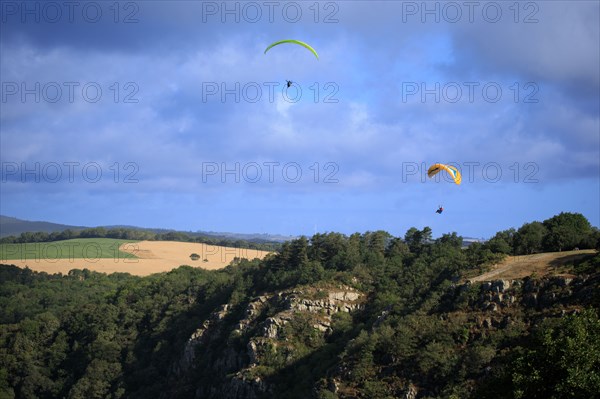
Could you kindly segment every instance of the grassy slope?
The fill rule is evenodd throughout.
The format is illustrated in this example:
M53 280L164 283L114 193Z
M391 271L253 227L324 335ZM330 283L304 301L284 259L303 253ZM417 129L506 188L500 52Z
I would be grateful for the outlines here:
M469 279L474 282L501 279L518 279L533 275L541 276L548 275L566 275L570 274L570 266L573 262L597 252L591 248L590 250L568 251L515 256L509 256L503 261L493 266L490 271L476 277Z

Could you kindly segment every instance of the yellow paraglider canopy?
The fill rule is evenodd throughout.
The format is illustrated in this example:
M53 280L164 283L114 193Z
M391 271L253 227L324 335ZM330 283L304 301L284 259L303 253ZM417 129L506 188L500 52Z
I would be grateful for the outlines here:
M432 177L444 169L452 177L454 182L458 185L460 185L462 178L460 173L457 168L452 166L438 163L432 165L428 170L428 177Z

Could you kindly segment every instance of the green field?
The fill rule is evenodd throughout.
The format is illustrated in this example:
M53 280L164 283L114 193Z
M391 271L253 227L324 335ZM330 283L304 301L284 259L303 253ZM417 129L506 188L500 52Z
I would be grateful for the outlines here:
M125 243L133 243L138 241L132 240L115 239L105 238L87 238L85 239L73 239L60 241L36 243L6 244L0 244L0 261L15 260L70 259L91 259L110 258L115 259L130 258L136 258L136 256L119 250L120 246Z

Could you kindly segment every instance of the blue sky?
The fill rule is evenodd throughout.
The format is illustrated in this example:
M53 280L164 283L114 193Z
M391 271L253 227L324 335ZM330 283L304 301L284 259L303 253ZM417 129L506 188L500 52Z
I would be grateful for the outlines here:
M478 2L347 1L329 2L247 2L141 1L51 2L1 1L0 70L1 75L0 152L2 164L0 214L22 218L88 226L122 224L179 229L302 235L335 230L346 234L382 229L401 236L409 228L431 226L434 236L455 231L463 236L489 237L497 231L564 212L581 212L595 227L600 225L600 4L596 1ZM426 179L425 170L436 161L460 167L464 181L459 187L446 179ZM281 39L303 40L318 50L319 60L301 46L286 43L263 53L268 44ZM439 203L446 209L442 215L434 214ZM287 79L295 83L290 89L284 87Z

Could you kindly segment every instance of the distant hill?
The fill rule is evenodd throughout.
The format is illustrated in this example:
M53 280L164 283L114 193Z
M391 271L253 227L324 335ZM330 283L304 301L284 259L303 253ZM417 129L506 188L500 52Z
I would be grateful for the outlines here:
M159 234L174 232L182 232L192 237L203 236L209 236L233 240L244 240L258 243L265 242L263 243L272 242L286 242L300 237L296 236L286 236L277 234L257 233L238 233L224 232L202 231L199 230L195 232L189 231L180 231L171 229L157 228L144 228L136 226L124 225L111 225L109 226L101 226L107 229L114 229L118 228L140 230L148 231Z
M243 240L256 243L283 242L299 238L298 236L287 236L278 234L256 233L239 233L225 232L203 231L180 231L172 229L158 228L146 228L137 226L125 225L107 225L105 226L94 226L109 229L116 229L120 228L127 229L148 231L159 234L173 232L181 232L193 237L204 236L209 236L231 240ZM10 236L17 236L25 232L44 232L48 233L57 232L61 232L68 229L75 230L82 230L92 228L89 226L76 226L40 221L29 221L7 216L0 215L0 238ZM467 247L474 242L479 242L483 243L487 240L481 238L463 237L463 247Z
M209 236L231 240L243 240L256 243L283 242L297 238L294 236L288 236L273 234L261 234L257 233L251 234L223 232L208 232L198 231L194 232L160 228L148 228L126 225L111 225L109 226L96 226L108 229L116 229L118 228L149 231L155 233L181 232L193 237L202 236ZM25 232L44 232L48 233L57 232L61 232L68 229L75 230L82 230L92 228L88 226L76 226L40 221L29 221L7 216L0 215L0 238L10 236L17 236Z
M463 247L467 247L476 242L484 244L487 240L483 238L477 238L467 237L463 237Z
M256 233L252 234L235 233L225 232L198 232L194 233L188 233L191 235L205 235L223 237L230 239L238 239L255 242L283 242L288 241L299 238L299 236L293 236L275 235L263 233L263 234Z
M28 221L6 216L0 215L0 238L3 237L19 235L25 232L44 232L48 233L57 232L61 232L68 229L75 230L82 230L88 228L84 226L75 226L55 223L40 221Z

